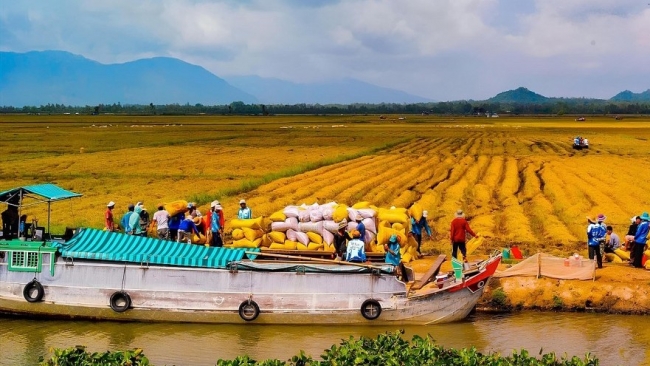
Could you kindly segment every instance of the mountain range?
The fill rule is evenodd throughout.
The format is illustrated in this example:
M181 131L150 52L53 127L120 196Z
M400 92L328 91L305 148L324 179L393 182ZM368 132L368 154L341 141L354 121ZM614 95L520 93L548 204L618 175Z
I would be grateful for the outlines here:
M233 77L225 80L213 74L204 68L175 58L159 57L117 64L104 64L63 51L35 51L24 53L0 52L0 106L37 106L52 103L78 106L116 103L129 104L186 104L223 105L238 101L250 104L256 103L271 104L292 104L307 103L311 104L392 103L414 103L431 101L426 99L397 90L380 87L351 79L314 84L298 84L276 79L267 79L254 76Z
M605 101L601 99L589 98L562 98L548 97L541 95L523 87L518 88L500 93L493 97L486 100L488 102L497 103L540 104L564 100L575 100L580 99L582 100ZM607 100L614 102L650 102L650 88L644 92L638 93L634 93L628 90L624 91Z

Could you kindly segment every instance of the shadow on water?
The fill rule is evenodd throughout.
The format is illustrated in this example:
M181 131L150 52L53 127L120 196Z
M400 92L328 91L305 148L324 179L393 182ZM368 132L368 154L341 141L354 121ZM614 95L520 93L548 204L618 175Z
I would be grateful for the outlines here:
M509 354L512 350L524 348L536 355L541 348L545 352L582 356L588 352L596 354L604 365L642 365L650 355L650 321L649 317L596 314L557 313L522 313L506 315L473 315L465 321L445 325L392 327L376 326L300 326L181 324L159 323L122 323L79 321L53 321L0 318L0 339L1 365L34 364L40 355L46 356L49 347L69 347L80 344L88 346L91 351L115 350L140 347L155 365L173 364L178 365L214 365L219 358L231 359L239 355L248 354L258 360L273 358L285 360L302 350L316 358L328 347L352 336L375 337L378 333L403 329L406 337L431 335L438 343L447 347L461 348L474 346L482 352L498 352Z

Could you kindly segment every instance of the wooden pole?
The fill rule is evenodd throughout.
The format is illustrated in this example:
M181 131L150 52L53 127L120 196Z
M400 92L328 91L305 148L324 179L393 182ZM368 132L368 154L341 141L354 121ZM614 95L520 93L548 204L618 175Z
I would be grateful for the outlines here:
M319 258L305 257L289 255L277 254L268 253L260 252L252 252L246 251L245 254L257 255L271 257L289 259L305 260L319 262L336 264L343 265L349 265L371 269L376 269L381 270L382 268L371 265L359 263L350 262L338 260L331 260Z

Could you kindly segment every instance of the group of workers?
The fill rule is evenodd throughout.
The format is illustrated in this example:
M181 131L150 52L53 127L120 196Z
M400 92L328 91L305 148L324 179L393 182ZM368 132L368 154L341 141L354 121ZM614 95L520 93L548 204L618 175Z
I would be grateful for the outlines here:
M156 234L159 239L191 243L193 235L199 235L202 231L208 234L210 246L223 247L223 232L225 224L223 209L219 201L215 199L210 206L210 210L206 215L205 220L195 203L191 202L187 205L187 209L172 215L166 209L161 203L151 219L142 201L134 204L129 204L126 212L121 219L119 225L114 220L113 211L116 203L112 201L107 204L104 218L106 231L114 231L123 230L125 234L133 235L146 236L149 228L155 228ZM242 199L239 203L240 207L238 213L238 219L252 219L252 210L247 206L246 201ZM206 227L202 227L204 223Z
M589 259L593 260L595 256L597 262L598 268L602 268L602 258L604 253L613 253L620 248L622 244L619 236L613 232L612 226L605 226L606 216L602 213L597 216L595 221L588 218L589 224L587 228L588 247ZM625 237L624 248L630 252L630 264L637 268L643 268L643 256L646 249L650 226L650 216L647 211L642 214L631 218L631 224Z

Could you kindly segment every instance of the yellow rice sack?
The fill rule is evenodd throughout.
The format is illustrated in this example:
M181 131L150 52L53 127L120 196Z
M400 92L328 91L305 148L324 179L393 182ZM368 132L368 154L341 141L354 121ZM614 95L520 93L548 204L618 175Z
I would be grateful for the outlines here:
M324 245L323 243L319 243L311 242L307 245L307 249L310 250L316 250L320 249L324 247Z
M342 221L342 220L347 218L348 216L347 206L342 204L341 204L336 207L336 208L333 213L332 218L333 216L333 221L338 222Z
M279 232L273 231L268 234L268 235L273 242L278 243L284 243L286 239L286 234L283 232Z
M617 249L613 251L615 252L614 253L622 259L625 260L629 260L630 258L630 253L622 249Z
M234 229L231 234L232 238L235 240L240 240L244 238L244 234L242 229Z
M422 206L416 203L412 205L409 210L409 215L414 218L418 221L422 218L423 210Z
M307 232L307 235L310 241L311 242L319 244L323 244L323 240L322 236L316 233L311 232Z
M616 263L623 263L623 260L617 255L613 253L605 253L605 256L609 262Z
M323 250L326 252L333 253L335 252L335 248L333 244L324 244Z
M198 236L195 234L193 234L192 237L192 243L195 244L205 244L206 242L206 236L202 234L199 234Z
M392 223L396 223L406 224L408 221L408 217L406 213L400 210L396 209L389 209L391 210L384 209L380 209L377 216L380 221L384 220Z
M305 245L301 243L297 243L297 245L296 249L299 250L308 250L308 249L307 245Z
M382 227L384 227L391 228L392 226L390 222L383 220L381 221L379 221L378 229Z
M647 260L645 264L645 269L646 269L650 270L650 260Z
M376 253L385 253L385 250L384 245L375 244L371 244L371 252Z
M277 249L282 250L286 249L285 246L285 244L279 243L272 243L269 247L269 249Z
M278 211L269 216L269 219L273 222L283 222L286 220L286 216L282 210L280 211Z
M231 227L236 228L240 228L261 229L262 227L262 217L257 217L259 218L251 219L232 219L230 223Z
M235 240L233 243L232 248L257 248L260 246L261 242L261 238L258 238L257 240L251 241L247 239Z
M473 237L473 238L469 240L466 244L466 252L468 256L470 255L483 243L484 239L483 237ZM460 251L459 251L457 255L459 260L464 261L464 258L465 259Z
M358 202L353 205L352 208L357 209L362 209L369 208L370 204L370 202L364 201L360 201L362 202Z
M404 226L402 223L394 223L393 225L392 223L392 228L395 230L402 232L404 232L405 227Z
M243 233L245 238L249 240L249 241L253 241L257 239L262 237L265 233L261 230L257 230L244 227L246 228L242 228Z
M401 256L401 262L403 263L407 263L411 262L412 258L411 254L407 253Z
M298 243L294 241L289 240L285 240L284 245L284 249L289 250L297 250L297 247Z
M376 238L377 244L383 245L388 243L389 240L392 235L397 235L400 246L406 245L408 239L406 235L402 232L395 230L391 228L385 228L380 228Z
M188 202L183 200L176 200L178 201L168 202L170 203L165 203L164 207L166 211L168 211L169 215L172 217L180 213L186 213L188 210L187 205L188 207Z
M644 252L644 253L649 259L650 261L650 249L649 249Z
M269 247L273 242L273 240L266 234L264 234L261 238L261 244L259 244L263 247Z

